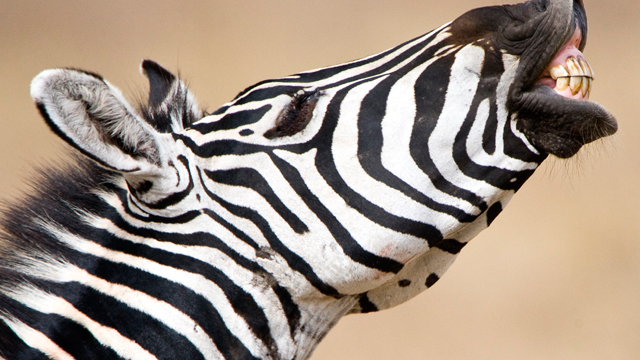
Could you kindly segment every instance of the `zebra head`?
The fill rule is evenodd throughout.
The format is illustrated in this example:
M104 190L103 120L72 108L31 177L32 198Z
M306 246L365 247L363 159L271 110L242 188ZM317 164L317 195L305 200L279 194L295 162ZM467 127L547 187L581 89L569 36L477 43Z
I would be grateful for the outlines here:
M123 357L134 358L176 349L186 352L175 358L306 358L329 328L345 313L374 311L397 305L433 285L444 273L462 247L496 218L511 197L549 154L564 158L574 155L581 146L616 131L616 121L602 106L588 100L593 74L581 52L586 44L587 26L583 0L533 0L522 4L476 9L427 34L376 55L347 63L267 81L249 87L212 114L205 114L182 81L153 61L144 60L141 67L151 86L147 105L131 106L118 89L95 73L72 69L45 70L32 81L32 97L52 130L91 161L79 160L80 171L71 171L42 182L40 195L23 208L8 211L4 227L19 260L3 261L1 276L22 279L12 284L0 280L0 302L38 312L28 319L0 309L0 319L29 346L57 353L77 351L55 342L59 335L39 332L34 319L47 313L47 301L56 301L57 316L100 330L85 336ZM115 309L113 315L95 316L86 297L97 291ZM144 319L145 325L127 324L128 319ZM41 342L28 342L29 336L37 333ZM139 330L157 323L156 332ZM93 183L78 179L90 173ZM72 284L80 295L68 295ZM78 186L61 186L67 179Z

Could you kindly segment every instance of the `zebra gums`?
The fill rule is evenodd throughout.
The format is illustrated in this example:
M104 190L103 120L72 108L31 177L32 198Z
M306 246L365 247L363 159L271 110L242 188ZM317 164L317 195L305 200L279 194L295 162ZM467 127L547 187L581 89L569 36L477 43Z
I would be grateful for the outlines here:
M617 131L616 120L603 107L588 100L593 73L581 54L588 30L582 0L534 0L522 4L475 9L436 30L377 55L348 63L258 83L212 114L205 114L181 80L148 59L140 66L151 84L148 105L130 106L119 90L95 73L71 69L55 69L42 72L32 82L31 95L51 129L80 153L67 168L43 170L32 194L4 211L0 279L0 353L7 359L306 359L329 329L345 314L377 311L400 304L435 284L467 242L491 223L548 154L569 158L583 145Z

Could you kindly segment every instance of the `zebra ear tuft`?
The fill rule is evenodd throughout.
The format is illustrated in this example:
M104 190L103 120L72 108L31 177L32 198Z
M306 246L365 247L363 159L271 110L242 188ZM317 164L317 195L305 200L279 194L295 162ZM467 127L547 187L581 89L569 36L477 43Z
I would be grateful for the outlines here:
M157 63L153 61L145 59L141 65L141 72L148 78L150 87L149 93L148 106L151 108L155 108L162 105L162 104L169 95L175 81L176 81L176 77Z
M44 71L34 78L31 85L31 95L42 115L52 130L59 136L84 154L100 164L110 169L123 172L144 171L157 171L160 160L160 149L158 145L157 133L142 119L138 116L133 108L125 99L119 90L96 74L72 69L53 69Z

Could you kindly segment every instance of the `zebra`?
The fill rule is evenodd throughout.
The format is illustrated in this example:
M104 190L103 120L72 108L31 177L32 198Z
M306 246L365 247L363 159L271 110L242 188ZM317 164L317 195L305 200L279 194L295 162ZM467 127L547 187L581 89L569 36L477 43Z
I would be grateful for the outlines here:
M336 322L346 314L375 312L399 305L435 284L467 243L495 220L515 193L548 155L569 158L587 143L616 132L616 119L600 105L588 100L593 73L581 53L587 41L586 15L582 0L534 0L522 4L479 8L433 31L384 52L363 59L255 84L211 114L204 112L181 79L151 60L142 61L141 70L151 84L147 104L131 105L117 88L96 73L75 69L47 69L33 80L30 93L49 128L75 149L73 162L65 167L42 170L32 193L3 211L0 276L0 356L9 359L305 359Z

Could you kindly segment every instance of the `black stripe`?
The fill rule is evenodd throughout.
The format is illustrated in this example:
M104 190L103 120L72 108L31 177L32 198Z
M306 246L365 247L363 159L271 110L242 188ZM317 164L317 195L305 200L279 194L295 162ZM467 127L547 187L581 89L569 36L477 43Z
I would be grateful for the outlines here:
M359 300L359 305L361 309L361 313L367 313L379 311L378 307L372 302L370 300L368 297L367 293L363 293Z
M252 238L232 224L223 219L223 218L210 209L203 209L204 213L212 219L224 227L232 233L236 237L242 241L253 247L254 249L258 250L259 246Z
M454 239L445 239L433 247L438 248L446 252L453 254L458 254L467 243L462 243Z
M207 263L188 256L173 253L120 239L106 232L100 237L103 245L112 250L148 259L160 264L192 273L201 275L216 284L222 290L237 314L245 320L256 337L263 342L273 355L278 353L276 342L271 336L267 318L261 307L255 301L252 296L237 285L221 270ZM110 241L106 240L111 237Z
M212 113L209 115L218 115L223 113L229 109L231 105L227 104L223 106L222 106Z
M310 84L328 78L345 71L378 61L384 57L423 36L422 35L369 58L355 61L351 63L344 64L305 73L296 74L291 78L287 78L268 80L262 81L244 90L238 94L234 100L238 99L232 106L240 104L272 98L282 94L293 94L303 87L299 87L286 86L281 84L275 85L277 83L285 83L289 82ZM415 45L394 57L384 64L367 72L343 79L337 82L329 84L320 89L326 89L384 73L403 61L424 49L440 32L434 32L433 34ZM435 51L448 44L446 40L435 46ZM265 89L255 89L269 83L274 83L273 87ZM222 112L228 109L218 110Z
M349 187L341 177L336 168L333 158L331 144L339 116L342 102L347 93L353 87L347 87L336 94L328 106L322 128L318 132L316 139L326 139L321 143L317 143L318 149L315 164L321 175L332 189L342 197L348 205L357 210L364 216L382 226L398 232L414 236L425 240L429 243L434 243L443 238L438 229L431 225L404 218L388 213L382 208L372 203ZM391 265L396 270L387 269L397 273L402 264Z
M272 107L272 105L265 105L257 109L246 110L228 114L225 115L217 121L206 123L205 122L192 125L191 128L203 134L223 130L228 130L255 123L259 121Z
M30 347L9 328L1 319L0 322L0 357L9 360L51 360L45 354L36 349ZM4 296L0 294L0 306L4 311L6 313L10 313L9 306L6 301Z
M328 78L345 71L378 61L393 52L425 35L422 35L369 58L358 60L354 62L317 70L309 73L297 74L299 77L296 79L282 79L276 80L281 82L291 81L309 83L316 82ZM433 34L399 54L397 54L391 59L383 65L362 74L359 74L331 84L331 87L337 86L360 79L362 79L380 74L389 70L408 58L423 50L425 46L429 44L440 32L434 32ZM435 49L430 51L434 52L448 44L446 40L435 46Z
M514 134L509 121L507 121L504 127L504 132L503 139L505 148L504 151L505 155L527 162L541 163L547 158L548 154L543 151L538 155L534 154L525 144L522 139L518 137Z
M410 143L410 153L415 162L424 173L428 175L435 187L439 190L452 196L468 201L482 211L486 210L487 206L483 199L472 192L458 187L446 180L440 172L431 158L427 144L430 137L442 113L449 81L452 66L455 59L455 54L451 54L437 60L421 74L415 85L416 115Z
M233 154L234 155L243 155L269 151L271 147L243 143L235 140L226 139L214 141L200 145L196 144L190 137L182 134L174 134L172 135L175 141L181 141L197 156L205 159L220 156Z
M234 215L249 220L255 224L273 249L282 256L290 267L294 270L300 273L315 287L321 292L326 295L338 298L342 296L337 290L320 279L307 262L302 258L288 248L279 240L270 227L268 222L254 210L229 203L208 190L204 184L201 173L199 174L201 182L205 191L210 199L218 203L228 211Z
M299 234L302 234L309 231L308 227L288 208L281 201L261 174L257 170L250 168L236 168L238 169L210 171L204 170L207 177L215 182L235 186L239 186L251 189L259 193L280 216L286 221L293 231Z
M502 212L503 208L501 202L497 202L490 207L487 212L487 226L490 226L500 213Z
M235 106L241 105L252 102L271 99L283 94L288 94L292 95L302 88L300 85L274 85L276 86L252 90L250 93L249 93L240 99L235 101L232 105ZM254 88L270 81L264 81L251 87Z
M177 159L184 165L187 170L189 174L189 183L185 189L185 190L172 194L156 202L152 203L148 203L140 200L145 206L151 209L164 209L180 202L189 196L194 186L191 172L188 161L183 155L179 155Z
M485 152L490 155L494 154L496 150L496 138L498 126L498 120L497 113L498 109L496 101L496 95L491 93L488 97L490 101L489 115L486 121L485 128L483 132L483 140L482 144ZM481 83L489 80L481 77Z
M145 228L138 228L127 222L114 212L110 220L120 229L130 234L142 237L154 239L163 242L168 242L182 245L197 246L204 246L217 249L233 260L238 265L254 273L263 278L273 276L256 263L246 258L238 253L217 237L209 233L199 232L188 234L172 233L162 232ZM266 281L273 289L278 296L280 300L290 325L292 334L299 327L300 315L297 305L291 300L291 296L286 289L281 287L274 281ZM205 214L225 227L237 237L257 250L260 248L251 238L231 224L227 222L211 210L205 209ZM113 235L102 230L90 228L91 234L88 238L94 239L109 238Z
M137 213L132 211L127 200L129 193L126 191L119 189L114 192L118 197L123 207L126 214L140 221L148 223L175 224L184 224L189 222L201 215L201 212L197 210L188 211L180 215L172 217L166 217L150 214L147 216L142 216ZM107 204L103 203L107 206L111 208L111 212L116 213L118 211ZM131 202L138 208L134 201ZM109 214L109 212L105 212L104 214Z
M494 62L487 61L484 65L476 93L468 113L458 133L455 138L453 148L453 157L455 161L462 173L471 178L486 182L497 188L504 190L512 190L517 191L533 173L533 170L512 171L494 166L483 166L476 163L469 156L466 145L471 129L475 121L480 104L486 99L490 99L491 104L495 104L495 95L499 80L499 75L503 71L502 62L498 60L498 68L496 71ZM495 113L491 116L497 119L497 115ZM493 110L497 111L497 107L494 105ZM486 137L484 137L482 142L486 141ZM493 147L495 150L495 143Z
M402 269L403 265L395 260L378 256L366 250L353 238L349 232L339 221L330 210L325 207L317 196L310 191L302 178L296 169L278 157L272 156L273 161L300 197L305 203L325 225L336 241L341 247L346 255L354 261L369 267L386 272L396 273Z
M278 284L273 275L265 270L258 264L238 254L224 243L220 242L225 246L218 246L217 248L235 261L239 265L255 273L263 279L267 279L267 282L278 297L287 318L292 338L295 332L299 327L301 317L300 310L287 289ZM205 209L205 213L215 221L219 223L230 231L238 238L246 242L250 241L254 243L257 251L259 248L251 238L231 224L227 222L212 211Z
M300 328L301 314L298 305L294 301L289 291L277 283L276 283L271 286L273 290L276 294L282 306L288 321L289 326L290 330L290 335L293 340L295 335L296 330Z
M383 139L381 123L386 111L387 100L392 86L408 72L413 68L407 66L379 84L363 99L360 112L358 116L358 158L362 167L369 176L401 192L410 198L436 211L451 215L461 222L472 222L476 217L453 206L441 204L435 199L430 198L406 183L386 169L382 164L382 151ZM431 58L432 54L424 54L419 61L426 61L423 56ZM404 119L404 121L412 121L412 119Z
M147 294L152 297L165 302L187 315L207 333L223 356L228 359L255 359L241 341L230 332L216 308L207 300L190 289L182 285L126 265L112 262L103 258L99 258L89 254L80 254L69 260L74 264L90 273L111 283L120 284Z
M203 359L203 355L193 345L187 338L168 327L163 323L140 311L132 308L111 297L78 283L50 283L46 285L48 290L72 303L76 309L101 325L115 329L123 336L132 340L161 360L171 360L180 358L189 359Z
M99 342L95 338L88 330L81 325L64 317L54 314L44 314L38 311L32 309L14 300L4 297L3 303L11 306L11 313L28 326L42 333L66 352L77 359L90 359L100 360L121 359L112 349L104 346Z

